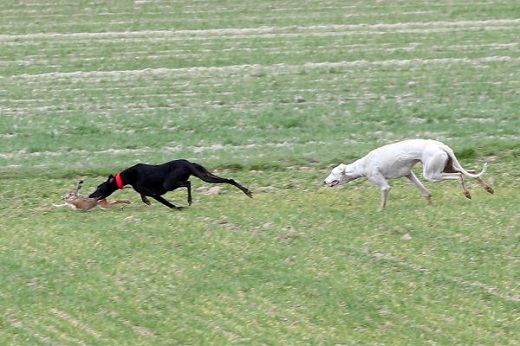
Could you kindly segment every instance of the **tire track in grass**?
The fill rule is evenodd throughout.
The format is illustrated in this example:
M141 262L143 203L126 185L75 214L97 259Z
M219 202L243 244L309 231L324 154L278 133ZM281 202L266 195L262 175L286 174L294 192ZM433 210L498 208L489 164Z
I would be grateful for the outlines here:
M159 335L155 331L145 327L141 326L134 322L130 320L119 315L117 312L113 311L104 310L100 312L103 316L104 315L108 316L114 319L120 323L126 326L131 328L135 334L145 337L155 337Z
M16 63L21 65L49 67L53 63L45 59L55 60L62 52L64 45L70 46L72 40L76 49L81 49L81 55L80 59L91 65L97 62L103 64L107 61L106 56L99 56L100 45L107 45L122 44L126 41L135 45L130 45L109 60L111 64L122 63L144 56L148 61L165 60L169 57L174 56L178 59L196 62L212 52L221 53L222 45L215 42L215 47L210 45L204 49L201 57L197 58L192 54L193 40L204 40L210 42L225 40L233 42L232 50L236 53L242 50L246 56L252 49L262 51L264 55L275 57L280 54L296 54L300 47L298 42L291 45L285 44L284 49L264 47L251 48L250 44L251 40L263 39L268 41L284 39L293 42L295 38L324 37L360 34L349 26L334 25L330 26L314 26L294 28L284 28L268 27L241 29L220 29L188 31L150 31L56 34L32 34L20 36L26 45L35 45L31 50L36 52L28 56L18 57ZM339 45L330 42L327 46L329 50L334 47L339 51L347 49L352 53L354 47L366 54L371 51L379 51L387 53L391 50L400 51L415 51L418 44L410 44L406 46L388 47L388 44L396 46L395 42L372 48L373 44L354 44L349 46ZM394 30L395 23L389 26L382 24L372 25L380 31L366 31L360 32L367 35L404 33L402 29ZM3 39L5 47L16 46L11 49L24 45L17 35L4 35ZM461 26L460 30L503 30L502 26L483 26L477 24L473 27ZM416 34L433 34L432 28L425 29L421 27L410 32ZM149 49L143 49L143 44L157 44L162 43L151 53ZM49 41L53 43L42 48L38 46ZM438 48L428 46L429 51L437 51ZM444 26L440 26L441 33L448 29ZM96 45L89 44L89 40L96 40ZM516 22L510 28L516 30ZM4 66L9 66L9 62L2 62ZM170 48L170 44L175 44L175 48ZM455 47L451 51L458 51ZM505 47L501 49L512 49Z
M36 320L37 324L38 325L32 326L30 321L23 322L25 321L19 316L21 313L10 308L7 312L7 317L6 319L9 326L26 334L40 343L47 345L62 345L64 341L68 343L79 345L87 345L88 343L73 336L69 335L52 321L48 317ZM51 312L59 317L64 319L68 322L72 322L73 326L78 327L97 339L101 337L100 333L90 328L91 327L85 328L85 325L78 320L63 312L56 309L51 309Z
M122 7L115 12L99 13L86 17L81 8L75 13L60 13L56 11L56 5L48 8L41 6L31 11L24 7L25 23L31 29L36 28L35 22L39 24L43 21L47 23L46 31L70 31L75 29L75 24L80 24L90 30L95 30L106 25L106 18L111 19L111 26L124 28L135 26L135 12ZM417 9L415 5L399 4L398 8L391 6L385 8L380 5L364 6L325 6L321 5L319 9L320 19L325 21L339 11L343 12L343 18L366 18L380 22L387 18L391 18L397 14L403 17L430 15L434 16L440 12L434 8L436 4L429 4L427 9ZM276 7L255 8L249 14L242 17L243 22L250 23L280 21L298 23L305 22L309 17L309 7L299 7L300 3L292 7L280 7L278 3ZM214 14L210 18L223 17L233 21L238 10L234 6L230 8L216 8L208 10L190 10L186 8L182 11L182 17L192 23L210 23L207 16L198 17L197 14ZM161 23L166 27L171 25L171 20L165 19L164 14L179 15L179 10L166 7L163 11L137 10L141 16L146 18L141 25L146 28L146 22L156 24ZM18 10L11 11L7 10L2 13L6 22L15 22L20 17ZM476 3L471 6L486 5L488 3ZM402 10L410 7L409 11ZM438 7L446 6L444 3ZM16 18L10 21L9 18Z
M390 254L379 251L366 248L361 253L380 262L386 262L426 275L431 275L438 276L452 283L456 286L462 285L466 287L480 289L493 296L508 302L516 303L520 302L520 295L508 294L499 291L496 287L476 281L469 281L459 277L451 276L433 271L424 267L408 261L402 258L397 257Z
M159 152L167 154L170 153L175 153L184 150L190 151L194 153L200 153L208 151L212 152L249 149L266 148L274 148L272 149L286 148L290 147L292 143L286 142L280 143L258 143L239 145L216 144L205 146L190 146L180 145L160 148L142 147L138 149L109 149L96 151L86 150L73 150L67 151L67 155L77 156L75 155L88 156L94 154L107 154L111 155L130 154L138 154L155 153ZM47 157L58 157L63 156L64 152L43 151L27 153L25 152L9 153L0 153L0 158L5 159L13 159L21 156L36 157L44 156ZM310 141L302 144L317 145L318 143L314 141Z
M147 69L141 70L93 72L49 73L34 75L25 75L4 78L5 84L32 84L31 91L36 94L45 93L53 100L71 92L76 89L75 96L80 87L70 88L70 83L84 83L90 86L87 91L98 94L102 89L95 85L106 84L107 80L118 82L118 86L108 86L107 90L112 90L107 94L111 95L110 104L124 103L124 109L151 109L159 107L152 103L162 103L162 108L167 109L185 108L176 95L182 95L184 101L199 98L205 88L211 88L214 81L223 79L240 79L257 74L266 75L288 75L295 74L302 70L320 72L332 69L352 73L353 70L374 69L391 67L400 68L413 68L417 66L441 66L464 65L475 67L487 66L494 63L518 64L520 58L509 56L492 56L480 58L455 58L368 61L364 60L335 62L308 63L300 65L277 64L268 66L256 65L241 65L212 68ZM176 92L170 94L163 91L149 93L149 87L132 87L133 92L146 91L140 93L140 99L146 99L147 103L136 103L134 95L130 96L125 94L117 95L117 91L133 86L135 78L145 78L155 82L157 78L165 78L174 77L175 80L195 78L203 78L197 89L188 83L181 83L176 86ZM70 113L70 109L59 108L42 103L42 99L23 99L6 101L3 111L5 116L18 116L24 113L34 112L51 114ZM337 102L329 96L343 86L339 84L333 84L325 88L302 89L298 88L285 88L288 95L301 93L314 95L318 101L306 100L307 103L318 103ZM397 95L361 94L357 93L341 96L346 100L358 100L362 101L393 98L401 100L413 96L412 94ZM98 112L99 104L95 99L106 100L106 96L90 95L88 104L78 100L77 105L84 111L94 106L93 112ZM235 84L227 86L228 90L220 88L211 94L223 99L236 98ZM278 91L269 90L267 83L261 93L265 98L271 95L279 95ZM320 85L326 83L324 78L309 78L313 85ZM254 101L233 101L234 106L240 105L259 104ZM511 78L506 82L513 86L519 82ZM495 81L483 81L494 86ZM495 75L496 79L508 77L504 76ZM223 106L216 102L215 107ZM456 83L452 87L459 87Z
M16 79L26 80L51 79L84 78L103 79L108 77L117 78L121 78L125 76L132 76L137 77L142 76L185 75L194 75L199 76L203 73L210 73L229 77L228 72L265 73L278 73L282 72L291 73L299 72L302 68L307 69L328 69L332 68L369 67L417 66L422 65L443 65L466 64L478 66L482 64L497 63L497 62L508 63L516 63L520 62L520 57L504 55L505 56L491 56L476 58L444 58L422 59L399 59L372 61L364 60L333 62L310 62L299 65L294 65L282 63L273 65L245 64L216 67L161 68L149 68L134 70L108 71L86 71L64 72L55 72L36 74L22 74L10 77L0 77L0 80L18 80Z
M173 69L162 68L120 71L93 72L81 71L62 73L23 74L10 77L4 77L6 81L18 82L20 78L28 80L32 83L44 80L54 80L89 79L93 82L99 82L103 79L133 78L144 76L166 76L173 75L190 77L196 74L207 73L218 78L233 72L239 75L250 73L298 73L299 69L340 68L348 69L353 67L368 68L375 68L393 66L415 66L421 64L453 64L464 63L478 65L483 63L506 62L513 63L519 61L513 57L506 55L470 59L460 58L419 59L375 61L365 60L334 62L308 63L300 65L277 64L264 66L252 64L236 65L221 67L200 67ZM91 33L60 34L8 35L0 36L7 39L11 38L17 41L19 37L31 39L40 37L52 39L57 38L69 38L76 39L82 35L95 35L108 36L107 40L113 38L118 40L127 37L140 37L144 40L149 40L155 37L164 37L168 39L173 35L187 35L179 39L192 40L194 35L204 39L220 39L221 33L225 35L244 35L244 38L249 38L252 33L266 34L274 36L288 34L293 35L294 33L284 31L299 31L295 35L304 36L310 34L326 34L337 30L339 34L343 30L350 32L355 28L385 29L389 32L397 28L420 27L439 27L444 28L449 25L464 27L474 26L480 29L505 24L516 24L520 21L517 19L504 20L466 21L448 22L444 21L420 23L422 22L386 24L322 25L303 27L274 27L214 29L206 30L154 31ZM495 45L487 45L495 50L503 49L510 51L516 49L516 44L506 43ZM390 49L408 49L405 47L382 48L370 48L383 51ZM447 46L455 51L460 49L461 45ZM474 45L462 45L468 50ZM361 50L371 49L363 46ZM412 44L409 49L414 49ZM475 45L477 50L480 45Z
M77 95L80 90L84 91L74 104L83 111L91 111L97 113L101 104L109 101L113 108L118 104L124 104L123 108L129 110L142 110L158 108L167 109L179 109L193 106L179 103L178 98L181 94L183 100L198 99L203 95L208 95L202 90L211 89L213 84L218 80L222 83L222 77L213 75L210 70L197 77L204 77L202 81L194 86L188 82L189 77L183 80L180 71L171 71L160 77L167 79L171 75L176 75L174 79L180 81L171 85L175 91L168 93L158 87L156 92L150 93L158 82L154 75L147 76L146 80L137 85L131 75L119 78L109 78L114 82L100 89L99 84L102 78L77 77L63 78L58 82L51 79L37 80L30 83L33 95L44 95L55 104L54 100L72 95ZM341 67L342 63L335 63L335 65L324 63L321 68L307 69L317 72L305 79L315 87L306 89L291 87L292 82L284 90L287 95L296 95L307 94L314 95L316 101L306 100L306 104L313 103L323 104L330 101L337 102L335 98L331 99L330 95L340 92L342 100L357 100L364 101L384 98L384 100L395 98L401 100L413 98L413 94L393 95L351 93L347 96L341 89L343 84L337 83L330 83L330 78L324 78L320 71L330 69L340 69L349 74L349 81L360 83L361 71L376 68L378 66L361 67L355 73L353 67ZM69 114L71 110L45 104L41 98L6 99L2 110L4 116L18 116L36 111L40 114ZM211 94L221 99L221 103L214 103L215 108L223 106L222 102L228 103L227 99L231 99L232 107L236 108L249 105L262 105L258 100L242 98L236 99L242 95L234 89L235 83L225 84ZM481 85L488 84L493 88L498 85L508 84L512 90L520 82L511 78L510 73L495 71L493 80L488 81L484 80ZM280 95L279 91L269 89L269 81L258 80L257 84L261 89L258 94L262 94L262 99L274 99ZM234 75L230 73L226 78L230 80L242 79L255 74L246 72ZM443 86L443 91L452 87L454 91L461 87L466 88L470 82L453 83L449 86ZM135 95L128 95L119 91L130 88L145 102L136 102ZM7 87L11 84L23 84L15 78L11 78ZM437 88L439 84L429 82L430 90ZM278 75L290 75L278 66L279 70ZM422 78L415 77L413 83L422 83ZM82 101L83 95L88 95L89 102ZM78 88L78 83L85 83L85 88ZM428 62L424 61L422 66L429 68ZM442 66L452 66L446 60ZM204 105L211 106L211 101L207 101ZM152 84L144 87L143 82ZM287 65L287 70L295 68ZM265 75L270 67L265 67ZM500 79L507 82L495 82ZM413 69L414 65L405 66ZM425 101L425 94L420 98ZM418 63L416 58L412 62ZM161 107L156 106L162 102ZM359 76L354 74L360 72Z
M220 53L222 48L220 43L216 42L200 52L204 53L199 57L192 54L193 41L200 40L211 42L225 40L233 43L232 49L236 55L241 49L247 54L253 49L262 51L264 55L275 57L281 53L288 54L302 47L298 44L290 45L286 43L283 50L268 47L254 48L250 46L251 40L263 39L268 41L284 39L288 42L298 42L294 38L325 37L366 34L370 36L397 33L428 34L453 30L462 31L475 31L516 30L520 20L490 20L486 21L435 22L417 23L332 25L322 25L302 27L271 27L212 29L204 30L106 32L90 33L0 35L0 39L6 47L15 51L29 44L34 54L16 57L16 63L23 66L33 66L49 67L56 65L55 70L60 64L56 57L62 54L63 46L73 46L75 51L81 52L81 56L77 56L73 60L85 61L86 65L110 63L119 65L140 57L145 57L150 61L158 60L156 66L174 56L181 60L190 60L196 63L212 52ZM402 51L415 51L417 44L410 44L405 47L393 47L365 45L338 46L332 42L327 45L329 50L334 47L339 51L347 48L352 53L352 47L356 47L365 54L370 51L387 53L391 50ZM99 47L121 45L128 42L127 47L116 56L112 56L109 60L99 54ZM156 45L152 52L142 48L144 43ZM435 47L428 46L430 51L436 51ZM91 40L96 40L96 44L91 44ZM2 65L10 66L8 61ZM169 48L175 42L175 48ZM503 23L511 26L501 26ZM451 51L458 51L455 47Z
M259 35L271 35L284 37L284 32L292 37L296 35L303 35L336 32L341 32L345 34L361 33L372 34L376 32L405 32L409 30L427 29L423 33L436 32L448 32L454 28L486 30L497 29L511 29L518 30L519 19L497 19L493 20L434 21L428 22L414 22L370 24L332 24L301 26L265 26L245 28L202 29L198 30L153 30L131 31L114 31L87 33L45 33L19 34L0 34L0 41L16 40L18 45L20 40L50 39L66 39L75 41L81 39L125 38L142 37L149 39L153 37L167 37L177 40L184 40L183 35L193 39L200 36L204 39L221 39L230 36L236 39L235 35L244 36Z
M16 312L11 309L7 311L6 319L9 326L16 330L22 331L26 334L31 338L38 340L39 343L50 345L57 345L57 343L51 341L51 339L47 336L42 334L38 331L33 328L28 326L18 317L19 313Z
M228 338L229 342L246 342L251 340L251 336L242 335L241 330L253 330L260 335L268 323L274 331L279 330L286 332L299 329L304 330L310 329L317 333L323 331L310 321L305 314L298 312L296 308L287 309L277 304L266 298L257 296L246 296L242 291L234 295L224 295L219 298L219 305L215 305L212 301L207 301L205 307L200 308L199 314L190 316L190 318L202 324L208 325L212 329ZM271 334L263 337L269 340L271 339ZM259 321L253 325L250 321Z
M63 320L75 327L100 340L102 336L100 332L77 318L64 311L55 308L51 308L50 311L53 314Z
M56 335L56 339L61 340L55 344L59 345L63 345L63 344L62 340L66 342L67 344L74 345L86 346L90 345L86 342L66 334L55 326L51 325L52 326L45 326L44 329L47 332L51 334ZM49 343L52 344L54 343Z

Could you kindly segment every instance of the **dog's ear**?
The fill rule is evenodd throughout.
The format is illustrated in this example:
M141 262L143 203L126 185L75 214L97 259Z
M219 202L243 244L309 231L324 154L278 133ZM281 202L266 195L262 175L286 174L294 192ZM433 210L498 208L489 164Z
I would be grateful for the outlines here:
M346 171L347 165L343 164L341 164L337 166L338 170L342 173L344 174Z
M116 178L111 174L110 174L107 180L107 182L111 182Z

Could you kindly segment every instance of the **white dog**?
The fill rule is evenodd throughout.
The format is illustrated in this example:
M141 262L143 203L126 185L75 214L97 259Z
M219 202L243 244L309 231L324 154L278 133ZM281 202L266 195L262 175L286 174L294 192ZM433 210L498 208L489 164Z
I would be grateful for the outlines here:
M410 139L379 147L351 164L341 164L334 168L329 176L323 182L331 187L349 182L358 178L365 177L373 183L381 187L381 208L385 208L387 203L390 190L388 180L405 176L417 186L430 205L432 196L412 171L412 167L420 161L423 165L423 176L427 181L435 182L446 180L459 180L465 195L470 200L471 196L464 184L463 175L476 179L489 193L493 194L494 190L480 178L485 171L487 164L479 174L472 171L468 172L461 166L450 147L438 141L422 139Z

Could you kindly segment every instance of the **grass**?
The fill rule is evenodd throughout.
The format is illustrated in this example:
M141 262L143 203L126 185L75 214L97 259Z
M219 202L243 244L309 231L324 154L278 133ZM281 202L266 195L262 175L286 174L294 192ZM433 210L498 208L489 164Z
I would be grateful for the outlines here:
M63 345L163 345L256 344L509 345L517 344L519 299L518 255L519 119L518 4L508 0L490 3L344 2L333 0L322 2L154 2L150 1L77 3L55 2L0 3L2 52L0 67L0 189L2 232L0 243L0 343L4 345L58 344ZM378 145L414 136L435 138L450 144L465 167L479 170L484 160L493 160L486 176L497 192L491 197L474 182L467 181L474 199L465 200L456 182L426 184L434 196L434 206L428 206L416 189L405 181L394 181L388 209L378 212L379 191L366 181L333 190L320 185L333 165L355 159ZM133 202L126 209L80 213L51 206L82 177L89 192L108 175L139 161L157 163L181 157L198 162L226 177L233 177L255 192L253 200L227 185L218 196L205 194L209 186L194 178L194 205L177 213L158 205L146 207L130 189L117 195ZM167 194L175 204L186 205L185 190Z
M128 209L101 213L73 213L67 210L54 210L38 196L15 197L11 215L1 215L10 226L3 234L11 243L3 248L3 268L11 277L4 287L8 304L6 327L16 344L23 341L15 336L35 338L43 333L52 340L68 343L65 335L94 344L115 342L141 344L236 343L355 343L413 343L428 340L449 344L455 341L472 344L475 335L488 343L505 343L515 337L515 263L514 197L501 193L491 198L475 190L475 201L467 202L460 194L455 199L446 188L431 186L437 201L435 207L427 207L410 185L400 184L393 191L391 208L382 213L376 211L377 192L367 187L347 192L314 187L308 182L316 180L316 172L295 173L290 182L293 186L273 186L273 190L261 191L242 209L232 205L244 205L244 197L227 188L222 196L197 195L192 209L176 213L157 206L149 208L136 202ZM54 192L64 182L40 180L44 191ZM30 217L15 206L26 202L32 211ZM287 175L283 173L268 173L270 181ZM452 220L454 207L463 216ZM184 200L184 194L174 193L174 199ZM409 233L411 241L402 237ZM20 183L32 185L33 180ZM57 331L47 330L52 325Z

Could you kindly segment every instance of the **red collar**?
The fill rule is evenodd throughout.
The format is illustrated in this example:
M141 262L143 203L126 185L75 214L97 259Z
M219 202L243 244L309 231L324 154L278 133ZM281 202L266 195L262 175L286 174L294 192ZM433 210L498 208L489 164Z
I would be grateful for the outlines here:
M124 185L123 181L119 172L117 175L116 173L115 180L116 184L118 189L123 189Z

